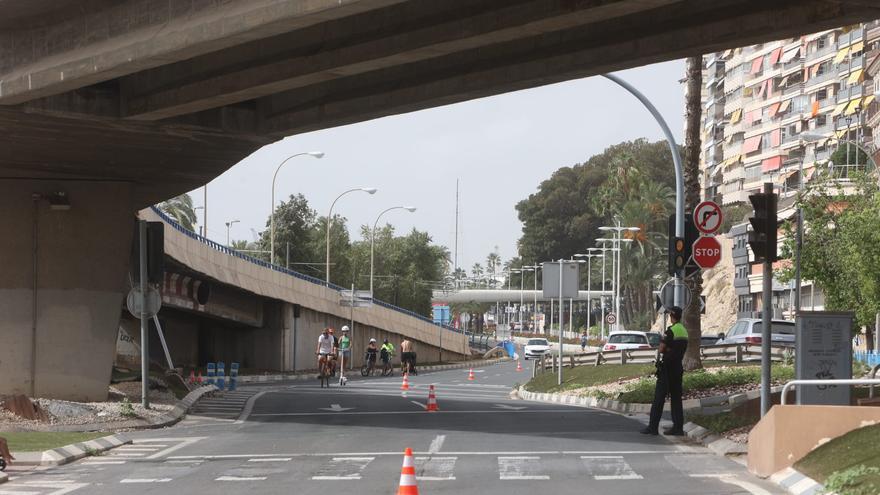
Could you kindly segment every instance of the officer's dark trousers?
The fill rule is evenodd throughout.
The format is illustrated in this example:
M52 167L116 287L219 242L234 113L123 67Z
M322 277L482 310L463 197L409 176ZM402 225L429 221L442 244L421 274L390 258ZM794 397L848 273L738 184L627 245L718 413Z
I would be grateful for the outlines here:
M655 390L655 395L651 410L650 417L649 427L654 430L658 429L667 395L671 396L671 412L674 429L682 429L684 422L682 400L682 390L683 368L680 363L668 363L663 366L662 370L659 374Z

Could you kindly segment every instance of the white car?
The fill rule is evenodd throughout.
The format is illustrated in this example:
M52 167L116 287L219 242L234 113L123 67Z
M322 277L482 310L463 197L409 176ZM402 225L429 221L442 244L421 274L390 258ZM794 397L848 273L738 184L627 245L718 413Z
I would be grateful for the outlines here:
M602 351L626 350L637 349L651 349L650 342L646 332L634 331L619 331L610 333Z
M525 360L532 358L539 358L550 351L550 346L547 340L542 338L536 338L534 339L529 339L523 348L523 352Z

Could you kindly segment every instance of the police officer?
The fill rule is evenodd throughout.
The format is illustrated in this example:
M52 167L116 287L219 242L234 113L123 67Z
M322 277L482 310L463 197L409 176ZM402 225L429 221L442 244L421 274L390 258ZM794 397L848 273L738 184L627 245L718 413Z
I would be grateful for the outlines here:
M682 400L683 358L687 347L688 339L687 331L681 322L682 314L682 309L676 306L668 309L667 313L670 317L672 325L666 329L665 336L659 347L662 362L658 363L655 397L651 408L649 425L640 432L644 434L657 435L660 421L667 395L671 395L671 412L673 423L672 427L664 430L664 434L677 436L684 435L683 426L684 421Z

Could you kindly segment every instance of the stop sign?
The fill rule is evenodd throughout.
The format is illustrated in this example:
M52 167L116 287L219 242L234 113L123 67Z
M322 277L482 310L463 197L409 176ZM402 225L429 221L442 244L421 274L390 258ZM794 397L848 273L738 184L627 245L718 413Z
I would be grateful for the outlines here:
M708 237L702 236L695 241L692 247L694 262L701 268L705 269L715 267L720 260L721 256L721 247L718 241L713 237Z

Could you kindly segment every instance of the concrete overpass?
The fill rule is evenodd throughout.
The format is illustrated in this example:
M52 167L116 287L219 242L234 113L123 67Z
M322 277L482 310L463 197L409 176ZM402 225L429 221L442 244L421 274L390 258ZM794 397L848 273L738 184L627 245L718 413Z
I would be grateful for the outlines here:
M542 290L535 291L530 289L521 291L514 289L465 289L454 291L433 291L432 302L465 303L474 302L478 303L513 302L519 302L521 295L524 302L528 304L533 303L536 297L539 302L549 302L550 299L545 299ZM576 300L585 301L589 298L596 300L601 296L610 297L614 294L611 290L602 291L598 290L589 291L581 290ZM558 301L558 297L553 299Z
M6 380L21 376L18 369L36 343L55 339L77 357L116 332L127 277L134 213L140 209L206 183L261 146L289 135L717 50L800 34L880 17L876 0L255 0L0 0L0 207L3 212L0 254L6 265L0 280L0 333L4 338L0 374ZM46 373L71 374L59 365Z

